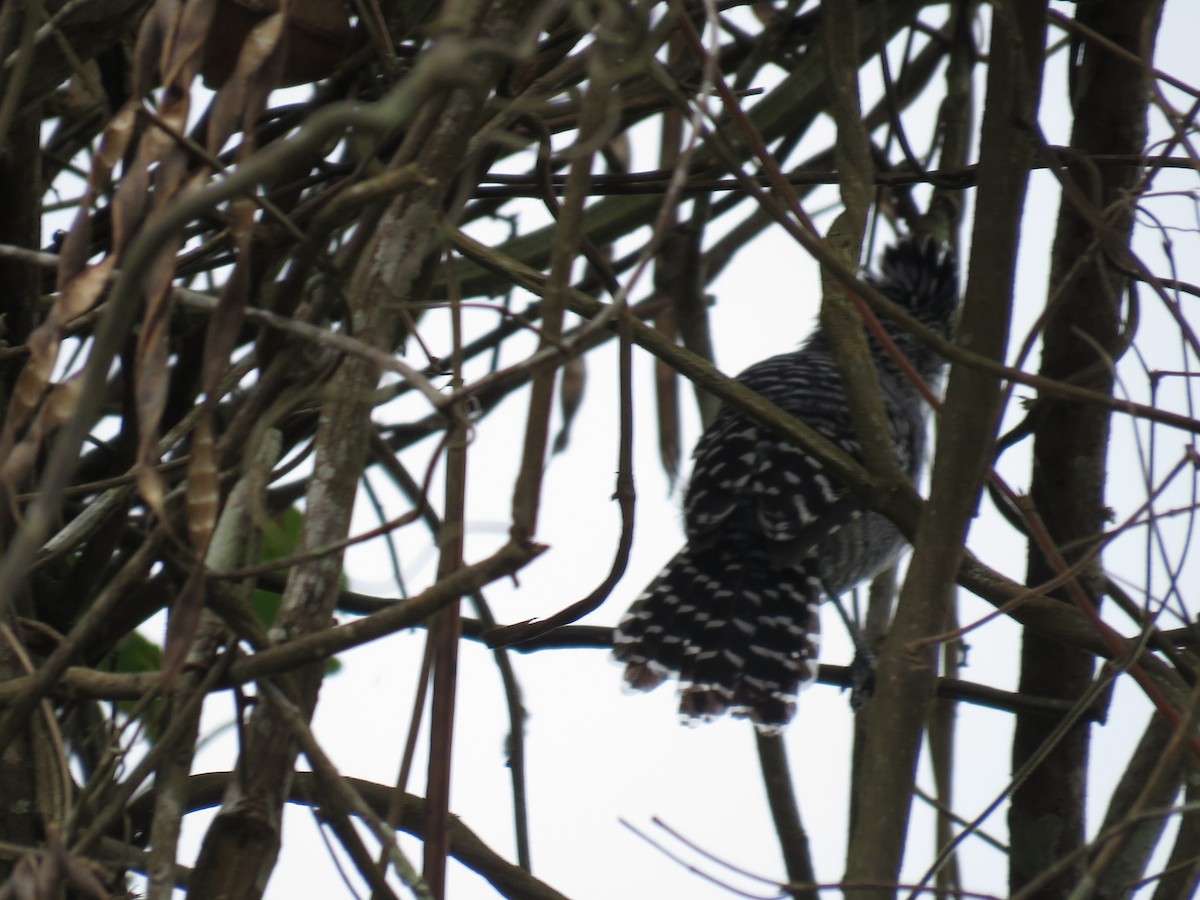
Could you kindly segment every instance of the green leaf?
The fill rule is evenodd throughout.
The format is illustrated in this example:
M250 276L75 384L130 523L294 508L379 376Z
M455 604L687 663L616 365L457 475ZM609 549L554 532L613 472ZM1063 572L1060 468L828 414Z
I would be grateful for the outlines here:
M116 657L114 663L114 671L120 673L133 673L156 672L160 669L163 655L162 648L139 632L133 630L118 643Z

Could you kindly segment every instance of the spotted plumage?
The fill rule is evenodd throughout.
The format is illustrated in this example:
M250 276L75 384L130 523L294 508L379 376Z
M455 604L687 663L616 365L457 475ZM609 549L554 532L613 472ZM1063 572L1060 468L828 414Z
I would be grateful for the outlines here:
M626 665L625 680L633 689L652 689L674 673L680 680L680 714L688 720L713 718L727 711L768 728L781 726L793 717L797 692L815 677L819 637L818 603L825 595L838 595L892 563L902 548L903 539L887 519L869 510L835 481L812 455L725 407L699 440L684 506L687 543L624 615L615 633L614 654ZM798 350L758 362L737 379L799 419L853 457L861 458L836 365L819 328ZM867 276L878 289L940 335L948 337L959 300L955 259L931 239L906 238L884 252L878 275ZM927 406L882 346L870 339L897 463L915 480L925 452ZM890 335L927 385L939 381L944 361L897 326L884 323Z

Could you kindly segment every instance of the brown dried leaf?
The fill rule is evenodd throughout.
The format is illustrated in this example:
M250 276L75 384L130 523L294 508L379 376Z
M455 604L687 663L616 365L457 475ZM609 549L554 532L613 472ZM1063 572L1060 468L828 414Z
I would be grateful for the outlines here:
M111 255L99 263L86 269L75 276L65 285L47 317L47 323L53 318L60 327L90 311L103 293L111 276L115 263L115 258Z
M131 100L123 105L112 117L106 125L97 151L93 157L88 187L92 199L110 184L112 172L125 155L134 133L139 105L136 101Z
M171 134L158 127L150 127L142 133L134 160L126 170L113 201L114 232L125 238L136 230L143 222L148 199L153 196L155 210L162 208L177 194L187 168L187 159ZM158 118L170 124L173 120L186 122L187 99L179 102L166 103ZM152 181L154 185L153 193L149 188Z
M52 376L62 339L63 326L72 319L89 310L103 291L113 267L113 260L109 258L72 278L51 308L44 321L31 333L26 345L30 354L13 387L3 428L0 432L0 459L4 459L10 451L20 432L33 418L39 406L43 401Z
M656 397L658 418L658 433L660 460L672 486L678 477L681 457L681 449L678 375L672 367L655 360ZM673 339L677 336L677 328L673 311L668 309L656 317L655 326L667 336Z
M244 132L251 133L254 123L265 109L270 93L279 86L283 76L289 41L288 19L281 13L265 20L252 31L243 48L236 75L247 79L242 127Z
M160 208L172 199L184 177L188 161L178 150L175 134L182 134L187 127L192 83L195 77L217 0L189 0L185 4L174 0L158 0L140 31L135 56L135 83L144 93L151 85L151 69L156 58L163 86L157 109L157 117L164 127L150 127L143 131L135 160L119 192L114 217L127 227L137 221L147 193L146 189L153 171L155 206Z
M202 71L206 85L214 89L222 88L233 75L247 35L266 17L282 11L286 15L285 36L286 52L281 55L279 76L270 78L270 83L283 87L315 81L332 73L348 51L352 34L346 4L339 0L307 0L303 3L284 4L276 0L219 0L209 39L206 44Z
M49 318L33 332L26 343L30 356L20 373L13 388L7 415L0 438L0 459L11 446L17 435L31 420L42 401L53 372L60 343L60 336Z
M187 526L192 546L199 558L204 556L216 525L220 501L220 488L211 412L207 409L197 424L192 437L188 467L188 480L186 496L186 512Z
M126 152L132 137L136 120L136 103L130 102L117 111L105 127L98 150L93 157L87 184L74 222L63 243L59 258L58 281L60 289L79 273L86 264L90 250L91 234L91 208L96 198L108 188L114 168ZM114 234L114 247L118 246L119 234Z
M559 400L563 417L563 423L553 445L553 453L560 453L568 446L571 426L585 393L587 370L584 357L580 356L571 359L563 366Z
M174 22L171 37L164 50L160 64L164 84L170 89L176 89L185 94L190 90L191 84L199 70L205 43L216 7L216 0L189 0L182 7Z
M166 87L159 98L158 118L164 127L148 129L144 140L151 142L152 154L156 159L166 155L167 148L176 146L176 134L183 134L186 129L190 107L190 94L184 87L172 84Z
M139 494L149 507L157 514L160 519L165 519L165 484L155 465L140 459L135 465L136 482Z
M163 51L166 37L166 25L174 16L163 7L178 5L174 3L165 3L160 0L150 12L144 16L137 35L133 57L132 96L140 98L148 94L158 82L156 76L158 69L158 61Z
M4 495L10 497L18 492L19 488L26 476L32 468L37 458L36 446L27 433L27 438L8 452L0 469L0 484L3 488Z
M266 18L250 31L241 48L233 75L221 89L213 104L207 140L210 153L217 154L228 139L239 127L249 135L251 127L263 110L271 90L278 86L286 53L285 28L286 21L283 14L279 13ZM245 149L239 151L239 158L244 155Z
M73 415L78 405L79 398L82 392L83 382L82 378L74 377L55 386L47 398L42 410L43 426L48 433L59 427Z
M228 227L232 238L240 254L249 254L252 243L255 213L257 206L253 199L244 196L236 198L230 203ZM239 261L244 257L239 254Z
M279 14L267 17L253 29L243 44L234 76L221 90L213 105L208 138L210 152L217 153L238 125L246 135L237 153L239 160L255 151L252 126L265 108L268 96L278 80L284 56L285 16ZM251 246L256 205L250 198L242 197L230 202L229 219L231 235L237 250L237 261L208 324L201 382L205 396L215 392L236 342L242 323L249 290Z
M237 124L240 119L242 97L240 92L234 92L235 82L229 82L220 91L210 107L209 125L206 140L206 146L210 154L217 155L237 128Z
M0 481L13 492L33 466L41 445L48 436L75 412L82 389L82 379L73 378L54 387L48 394L36 416L26 430L20 443L8 450L2 457L4 464L0 471Z
M163 518L163 482L156 469L158 458L158 430L168 391L168 325L173 306L171 284L178 241L172 240L160 252L147 275L144 284L149 298L143 318L135 358L135 399L138 416L138 451L137 478L140 493L153 510Z
M85 201L80 203L73 222L62 242L57 267L57 281L60 288L83 269L87 262L90 250L92 233L90 203Z
M249 248L247 244L246 250L239 253L239 259L228 279L208 323L205 340L205 353L202 364L201 392L214 402L217 398L210 396L218 390L220 380L228 366L230 356L235 346L244 318L244 313L249 291Z
M113 256L118 255L128 239L144 218L144 212L149 195L149 167L150 161L140 149L125 171L111 204L111 213L113 224Z
M178 195L187 182L207 179L207 172L197 173L188 178L188 163L186 154L177 146L173 145L169 150L164 151L163 157L153 174L155 187L154 194L154 210L160 210Z

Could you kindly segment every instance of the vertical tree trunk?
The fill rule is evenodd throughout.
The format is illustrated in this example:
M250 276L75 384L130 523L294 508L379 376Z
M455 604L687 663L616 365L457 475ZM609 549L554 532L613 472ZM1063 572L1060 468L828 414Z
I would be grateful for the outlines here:
M1053 252L1041 374L1107 393L1112 392L1112 363L1122 353L1121 312L1126 279L1119 273L1120 255L1129 242L1140 170L1135 167L1069 166ZM1032 500L1068 564L1091 552L1109 517L1104 494L1110 414L1096 405L1062 403L1042 398L1036 411ZM1009 816L1011 836L1010 887L1015 892L1038 873L1085 842L1086 775L1088 768L1089 723L1076 723L1014 794ZM1072 82L1075 117L1071 146L1085 153L1141 154L1145 142L1148 89L1146 70L1086 41L1074 67ZM1020 690L1038 696L1075 699L1086 690L1093 676L1093 657L1026 632L1023 643ZM1161 7L1161 0L1107 0L1079 5L1078 21L1143 59L1150 60ZM1041 747L1059 723L1055 717L1026 712L1017 717L1012 768L1017 772ZM1066 897L1077 883L1088 858L1083 854L1038 894L1043 898ZM1083 568L1078 582L1096 604L1103 593L1103 570L1098 558ZM1028 584L1042 583L1056 572L1034 547L1029 548ZM1096 227L1101 214L1106 225Z
M964 537L986 474L990 447L995 437L1000 388L996 377L975 368L955 365L951 370L939 425L929 498L919 522L913 553L892 626L879 657L875 693L863 711L861 757L856 763L846 881L872 887L847 891L847 897L891 897L895 891L881 886L896 883L904 857L912 795L925 724L935 695L937 670L936 653L928 647L918 655L910 648L946 627ZM985 112L982 122L977 202L969 277L956 339L963 347L990 359L1003 359L1007 348L1018 236L1035 148L1030 133L1039 106L1045 39L1046 0L1024 0L998 8L992 34Z

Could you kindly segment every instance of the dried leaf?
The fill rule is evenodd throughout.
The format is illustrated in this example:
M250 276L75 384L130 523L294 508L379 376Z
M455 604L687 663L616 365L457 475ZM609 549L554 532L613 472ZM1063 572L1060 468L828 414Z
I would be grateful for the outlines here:
M230 355L237 343L237 338L242 326L249 289L249 243L244 250L239 252L239 258L224 287L208 323L206 331L204 358L202 364L201 392L214 402L216 398L212 396L219 388L220 379L228 367Z
M114 240L112 255L117 256L124 247L126 242L144 218L144 211L148 200L150 177L149 169L150 161L140 149L125 171L111 204Z
M115 230L122 237L132 232L142 218L147 196L152 196L155 210L167 207L189 182L188 159L176 140L187 126L191 92L216 5L216 0L158 0L151 14L153 21L140 30L136 55L138 84L148 84L151 53L156 50L163 86L158 106L158 126L144 129L135 158L113 200ZM168 390L168 328L173 307L172 282L181 238L173 234L153 260L141 284L146 303L139 334L134 367L134 392L138 421L138 447L135 467L139 493L160 518L164 518L165 487L157 469L159 428ZM207 171L192 174L191 180L204 181Z
M188 175L189 159L176 140L187 126L192 86L215 7L215 0L191 0L184 4L168 0L158 0L152 13L156 23L141 30L137 55L143 76L150 49L157 48L164 88L158 103L158 126L143 130L135 158L114 200L113 214L121 234L131 232L142 217L147 195L152 196L154 209L162 209L174 200L190 181L202 182L208 175L207 170ZM164 518L165 486L157 468L159 428L168 392L168 329L173 307L172 281L181 237L173 234L159 251L141 283L146 304L139 333L133 374L138 433L135 469L139 494L160 518Z
M166 71L165 62L169 57L177 29L179 16L186 0L156 0L153 13L157 20L157 27L160 33L160 37L158 42L159 54L155 64L161 80L157 84L165 83L165 75Z
M212 107L207 139L209 152L215 154L219 152L229 138L239 127L248 134L254 122L262 112L271 91L278 86L285 54L285 17L281 13L267 17L250 31L241 48L233 75L221 89ZM239 150L239 158L245 154Z
M36 461L37 455L35 445L27 438L8 452L0 469L0 482L7 496L17 493L18 488Z
M563 423L553 445L553 452L557 454L565 450L569 443L570 429L585 392L587 371L584 357L579 356L569 360L562 368L559 397L563 419Z
M125 155L135 130L138 108L136 101L130 101L125 104L114 114L105 127L98 150L93 157L91 172L89 178L89 188L92 198L107 188L111 181L112 172Z
M254 201L248 197L240 197L230 202L228 226L232 238L239 251L239 260L244 258L243 254L248 254L252 245L255 214L257 207Z
M244 111L242 126L244 132L251 133L253 125L265 108L270 94L280 83L287 54L288 39L287 20L282 13L268 18L252 31L243 48L236 75L244 76L246 80Z
M0 459L5 459L9 454L20 433L33 419L39 406L43 403L58 356L65 323L91 309L103 291L115 262L110 258L72 278L51 308L44 321L31 333L26 345L30 354L13 387L3 428L0 432Z
M32 332L26 344L30 354L14 385L3 430L0 434L0 458L11 447L18 434L32 419L43 398L50 381L57 358L61 335L49 319Z
M674 486L679 474L681 450L678 375L672 367L655 360L656 402L660 460L670 484ZM674 312L668 309L655 318L655 327L673 340L678 335Z
M43 407L44 427L47 433L57 428L71 417L77 408L83 385L83 380L77 376L55 386L50 393Z
M146 503L161 519L165 518L164 512L165 484L155 465L140 459L135 465L136 482L139 494Z
M202 72L206 85L214 89L221 89L233 75L247 35L267 16L283 11L286 15L285 30L286 53L281 54L279 75L269 81L282 87L315 81L332 73L348 51L352 34L345 4L340 0L308 0L302 3L283 4L275 0L219 0L209 39L206 44Z
M178 147L174 145L164 152L163 157L152 175L155 187L153 209L158 210L169 204L181 191L189 181L187 155ZM191 176L191 180L199 179L206 180L207 171Z
M164 85L169 89L176 88L186 93L199 70L205 43L216 7L216 0L190 0L182 6L160 62Z
M160 11L164 4L159 2L152 11L145 15L139 28L133 56L132 96L140 98L148 94L157 83L158 61L162 53L166 32L164 26L169 17L162 15Z
M32 421L18 444L8 449L0 459L5 460L0 468L0 484L4 485L9 495L13 494L34 466L42 442L75 412L82 389L82 379L74 378L57 386L48 394L37 415Z
M264 109L270 92L277 83L284 55L285 15L277 14L266 18L253 29L243 44L234 76L221 90L213 105L208 138L210 152L217 153L238 126L246 135L236 154L239 161L255 151L252 126ZM240 332L250 285L250 257L256 206L250 198L240 197L230 203L229 222L237 259L208 325L200 388L207 397L216 391Z
M206 409L193 432L190 449L186 498L186 512L187 526L192 546L198 557L203 557L216 525L220 501L220 488L211 411Z
M150 299L146 306L138 341L135 362L135 399L138 417L138 450L137 477L139 492L160 518L164 518L162 480L156 469L158 461L158 430L168 391L168 327L172 306L172 293L170 281L173 271L177 241L170 241L157 257L145 280Z
M84 270L70 280L62 289L46 320L55 319L59 326L63 326L91 310L106 288L115 264L115 257L109 256L99 263Z
M63 242L59 257L58 278L60 289L84 269L90 252L91 232L91 209L97 197L108 189L114 168L126 152L133 135L136 118L136 103L130 102L117 111L105 127L98 150L93 156L87 184L74 222ZM120 236L114 233L114 242Z

